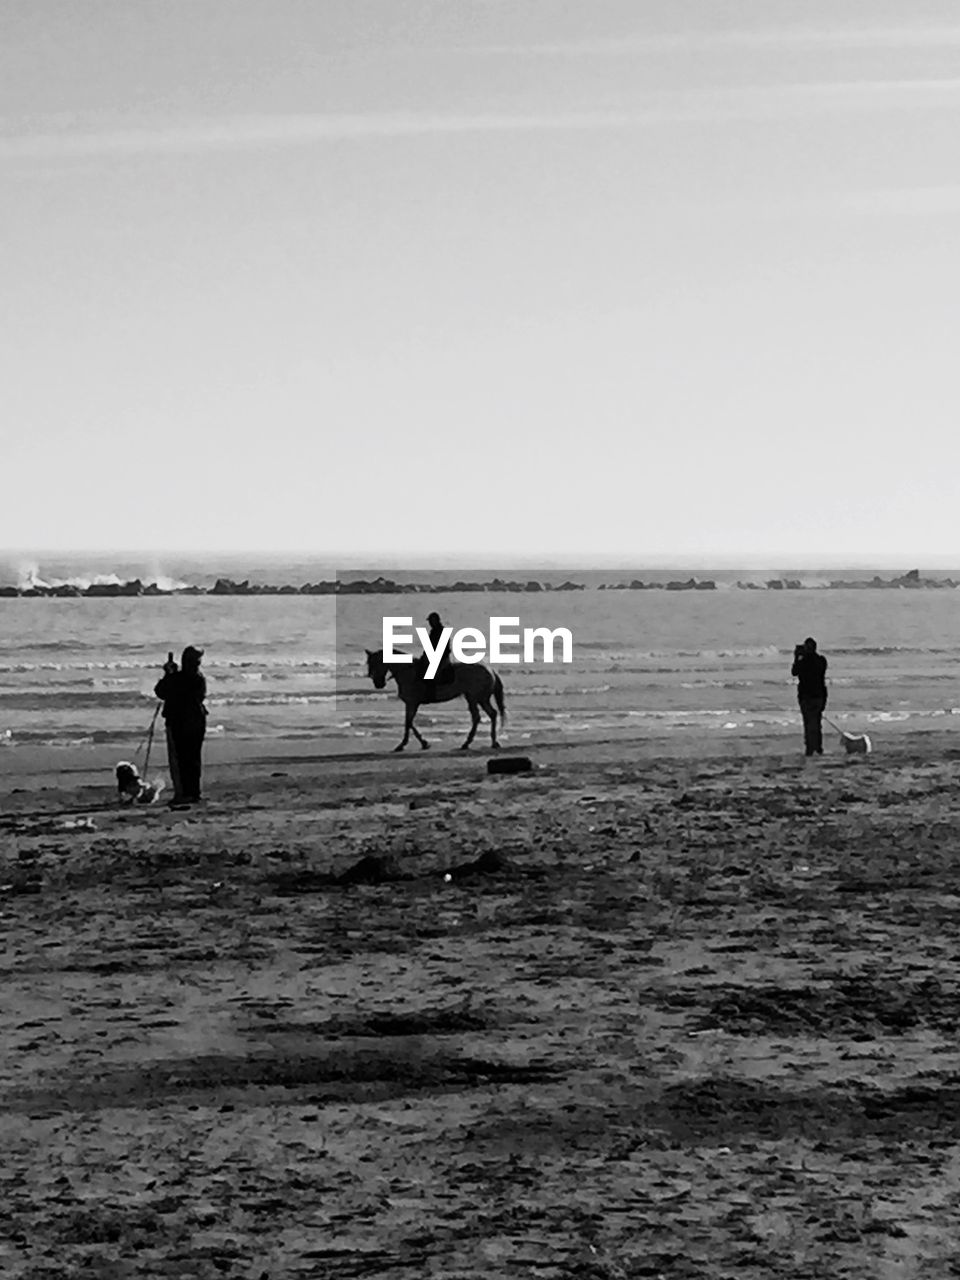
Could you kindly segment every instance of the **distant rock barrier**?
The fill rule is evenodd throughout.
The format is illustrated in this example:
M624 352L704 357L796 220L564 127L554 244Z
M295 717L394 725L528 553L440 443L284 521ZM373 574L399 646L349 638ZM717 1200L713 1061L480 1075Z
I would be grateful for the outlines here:
M323 580L315 583L275 585L218 577L212 587L188 586L166 589L153 582L145 583L139 578L121 583L94 583L84 586L68 583L53 585L0 586L0 598L118 598L192 596L392 595L397 594L515 593L565 592L588 590L587 584L569 581L556 584L534 580L521 581L496 578L482 582L458 580L439 583L400 582L381 576L371 580ZM886 580L877 575L869 579L836 580L823 584L806 585L798 579L770 579L764 583L740 580L730 586L734 589L745 590L956 589L960 583L950 578L940 579L922 577L917 569ZM716 591L716 580L692 578L649 583L635 578L628 582L600 583L596 589L603 591Z
M960 583L952 579L937 579L921 577L919 570L914 569L901 576L885 580L876 575L868 580L833 581L829 585L831 589L933 589L956 588Z

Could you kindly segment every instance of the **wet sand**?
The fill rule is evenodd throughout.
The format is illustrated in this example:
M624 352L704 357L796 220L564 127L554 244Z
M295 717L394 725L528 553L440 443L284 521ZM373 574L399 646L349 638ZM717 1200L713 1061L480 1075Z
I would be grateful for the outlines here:
M466 1277L899 1278L955 1275L960 1216L960 963L959 750L950 734L890 734L871 757L845 757L831 738L825 758L805 764L792 737L683 755L648 739L528 749L537 767L530 775L488 778L485 751L223 760L207 769L208 802L191 810L119 809L99 756L65 774L40 755L0 779L0 926L3 938L0 1273L12 1277Z

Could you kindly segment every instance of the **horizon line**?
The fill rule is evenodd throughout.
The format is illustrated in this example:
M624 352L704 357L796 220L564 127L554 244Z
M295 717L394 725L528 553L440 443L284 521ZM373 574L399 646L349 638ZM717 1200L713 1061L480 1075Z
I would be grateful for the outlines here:
M698 553L649 556L607 552L585 557L552 554L506 555L484 552L438 557L422 552L375 552L292 549L138 548L118 549L92 546L78 550L61 548L0 548L0 558L55 558L74 561L87 557L114 558L120 562L137 558L188 559L314 560L327 563L335 570L339 562L350 568L418 568L430 571L472 570L509 567L591 571L617 569L645 569L657 571L690 568L710 568L725 572L793 569L799 571L848 569L856 571L935 568L960 568L960 551L953 557L940 554L897 555L887 559L862 555L813 557L772 552L765 558L719 554L715 559Z

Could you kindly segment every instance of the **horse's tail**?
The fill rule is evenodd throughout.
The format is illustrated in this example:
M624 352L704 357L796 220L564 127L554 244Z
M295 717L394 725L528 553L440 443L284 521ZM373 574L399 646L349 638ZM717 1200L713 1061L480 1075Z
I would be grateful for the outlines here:
M500 717L502 723L506 724L506 714L504 698L504 689L502 680L498 674L494 672L494 694Z

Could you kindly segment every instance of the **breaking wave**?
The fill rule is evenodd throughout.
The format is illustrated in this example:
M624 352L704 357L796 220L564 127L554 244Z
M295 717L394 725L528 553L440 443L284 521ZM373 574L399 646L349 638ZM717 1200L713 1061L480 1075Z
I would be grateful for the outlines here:
M25 674L33 671L62 672L118 671L141 671L158 673L155 678L159 678L160 665L154 660L115 659L108 661L89 660L0 662L0 674ZM262 661L251 659L204 657L204 670L244 671L265 666L282 668L288 671L332 671L336 665L336 658L326 657L291 659L279 658L266 664ZM75 650L82 647L78 645L68 646L63 644L64 649ZM272 673L276 679L283 675Z
M60 576L44 577L40 572L40 565L36 562L22 562L17 568L17 586L19 590L39 589L53 589L68 586L83 590L93 586L122 586L130 579L129 575L122 577L114 572L103 573L83 572L64 577ZM171 577L156 569L142 572L133 576L139 577L144 586L155 585L160 591L171 591L186 589L190 585L183 580Z

